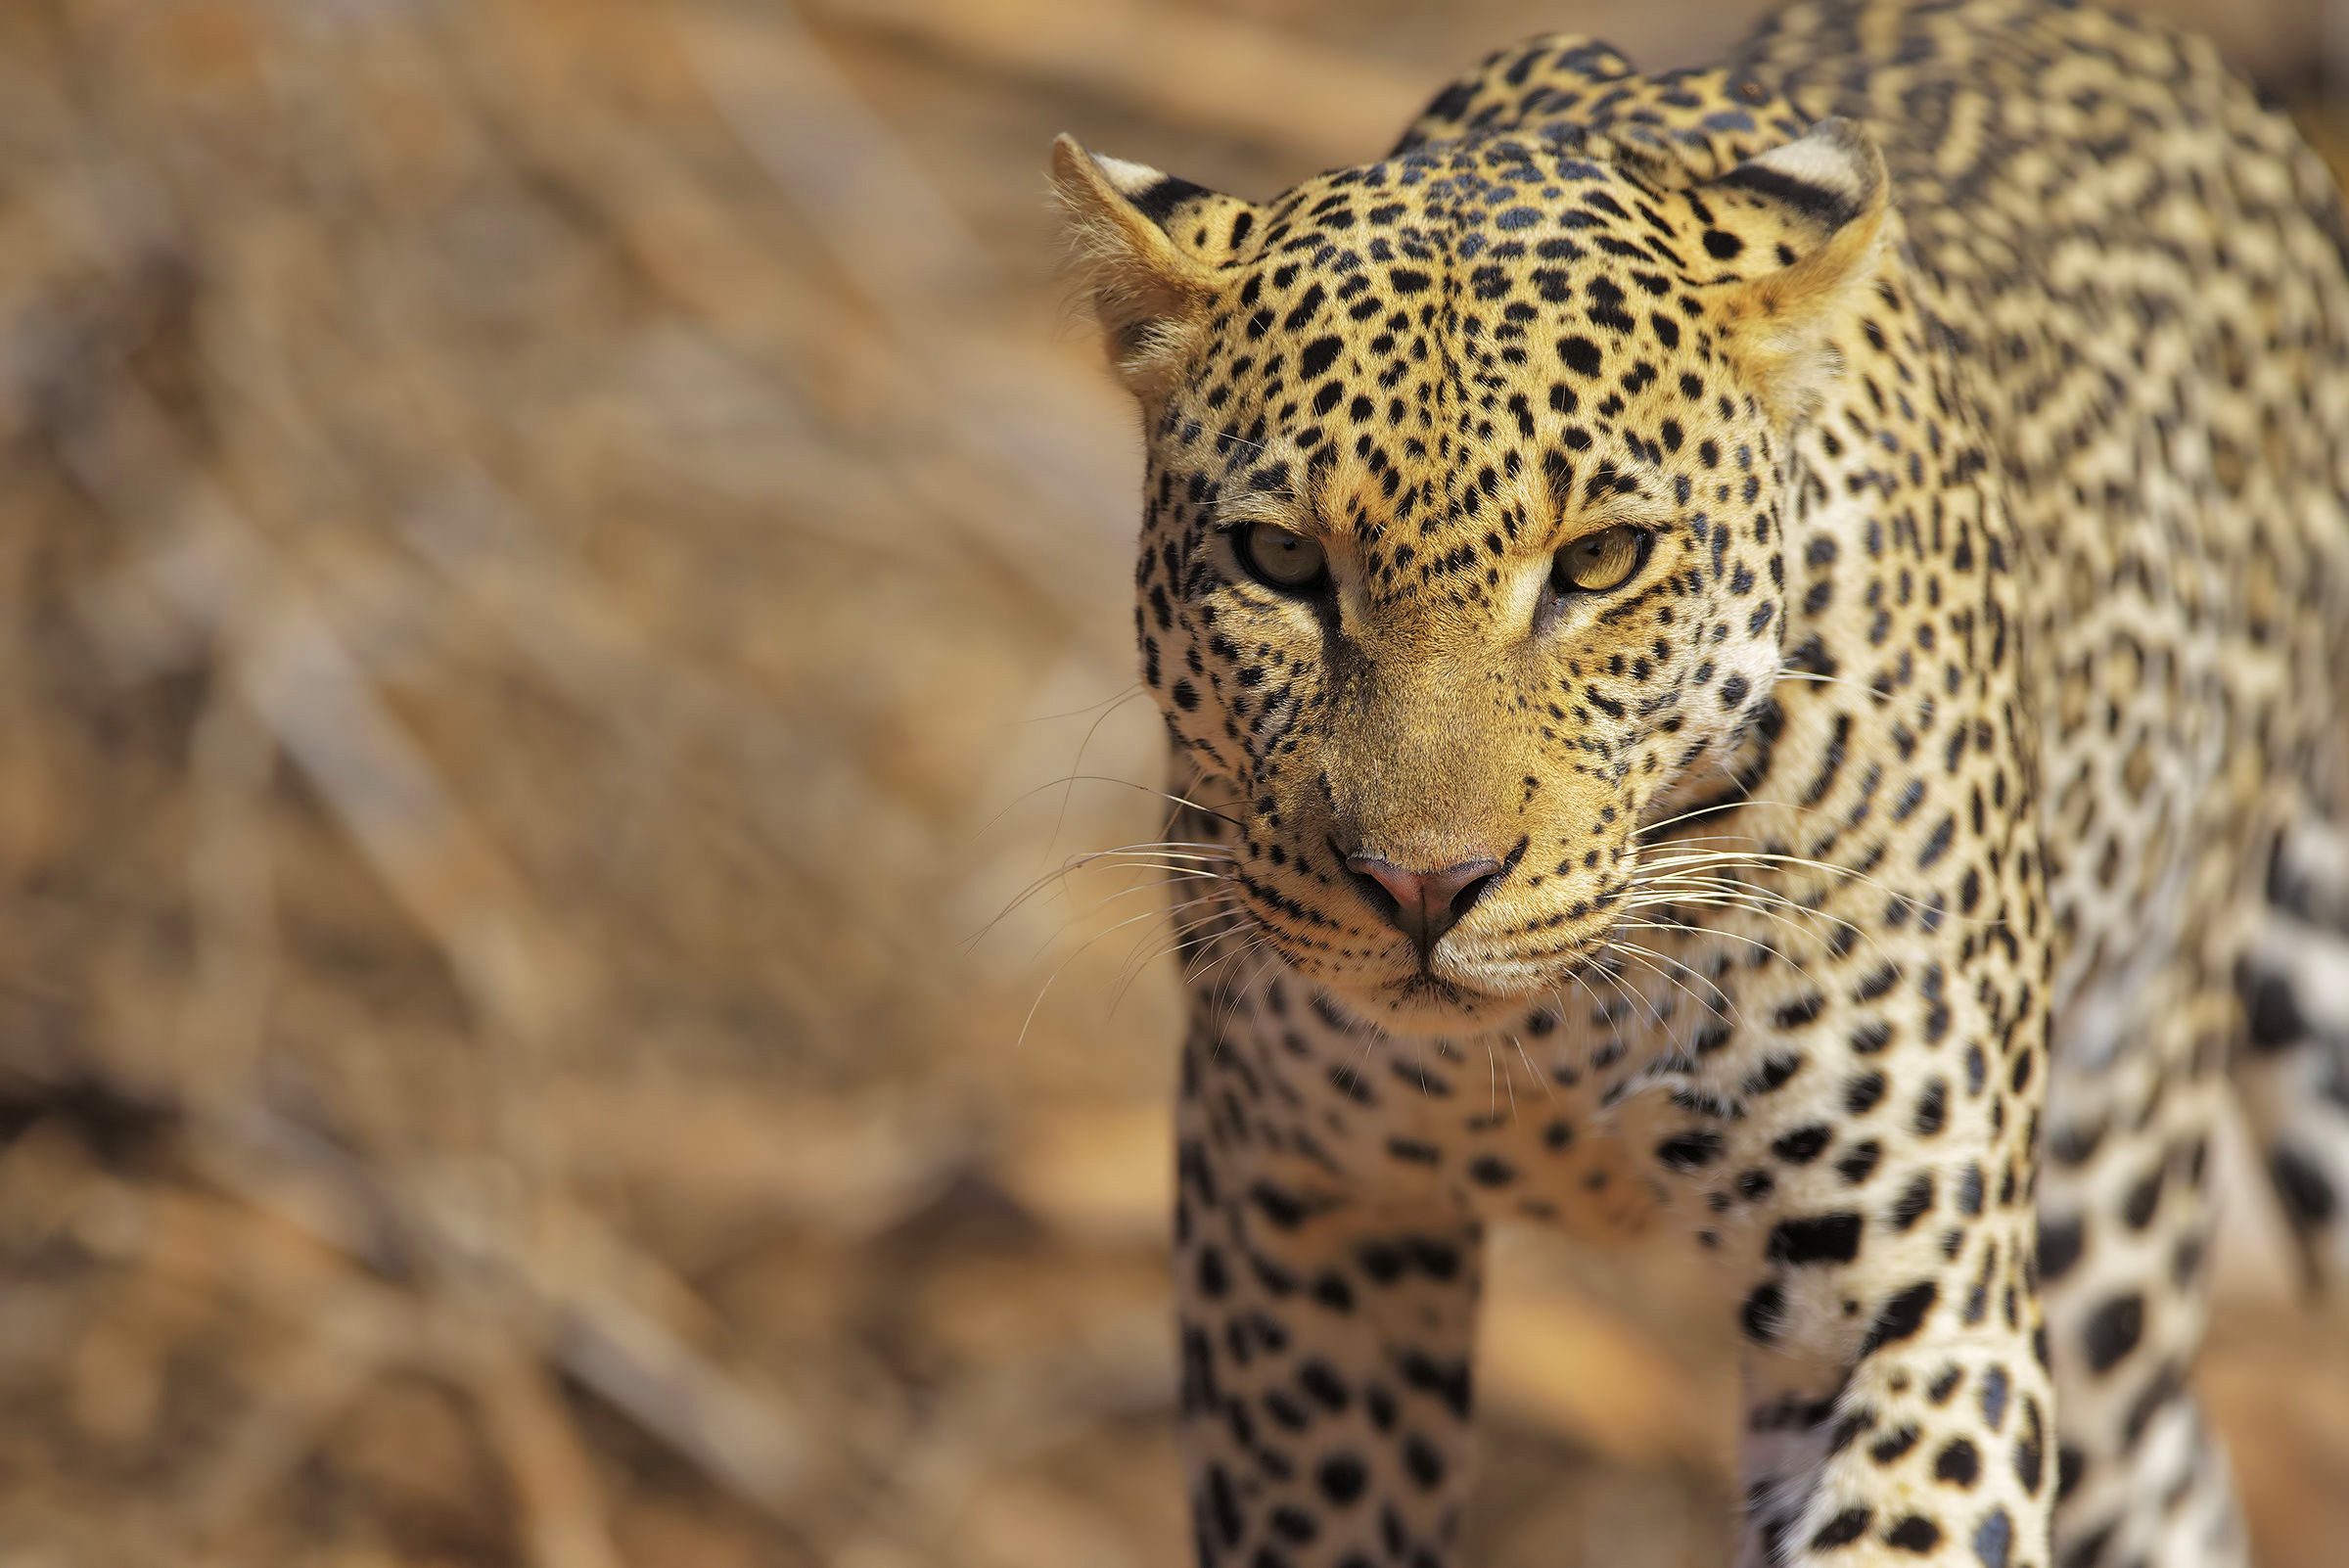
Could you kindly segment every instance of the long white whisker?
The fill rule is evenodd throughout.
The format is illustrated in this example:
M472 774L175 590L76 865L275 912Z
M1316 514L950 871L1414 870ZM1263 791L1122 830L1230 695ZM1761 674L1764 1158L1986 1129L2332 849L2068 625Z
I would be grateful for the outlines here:
M1555 1099L1554 1090L1547 1078L1537 1070L1525 1048L1521 1038L1514 1035L1507 1037L1516 1049L1521 1059L1528 1068L1530 1079L1542 1086L1546 1097Z

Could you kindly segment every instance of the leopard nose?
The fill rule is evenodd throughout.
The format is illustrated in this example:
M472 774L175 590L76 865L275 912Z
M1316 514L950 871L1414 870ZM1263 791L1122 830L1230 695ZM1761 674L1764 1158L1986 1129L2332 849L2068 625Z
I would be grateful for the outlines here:
M1499 861L1487 856L1433 870L1413 870L1374 854L1358 853L1347 856L1346 864L1374 905L1414 944L1424 962L1435 945L1499 879L1504 868Z

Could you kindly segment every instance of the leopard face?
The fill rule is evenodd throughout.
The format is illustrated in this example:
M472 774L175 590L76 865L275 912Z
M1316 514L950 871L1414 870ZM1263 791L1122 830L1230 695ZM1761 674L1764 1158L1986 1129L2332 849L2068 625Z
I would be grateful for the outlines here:
M1785 435L1836 368L1827 339L1875 272L1885 186L1878 158L1861 131L1836 120L1710 178L1653 148L1583 138L1498 138L1430 146L1310 181L1261 208L1062 143L1055 165L1095 310L1146 418L1148 463L1136 587L1142 669L1180 749L1230 826L1228 899L1290 965L1387 1028L1446 1030L1565 983L1638 907L1642 835L1684 818L1727 785L1743 749L1773 722L1784 616Z

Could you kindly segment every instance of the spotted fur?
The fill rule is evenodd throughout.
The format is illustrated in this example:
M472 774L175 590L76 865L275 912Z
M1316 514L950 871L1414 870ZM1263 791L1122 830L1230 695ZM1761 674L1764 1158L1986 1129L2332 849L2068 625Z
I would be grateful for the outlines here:
M1182 1407L1201 1562L1419 1568L1455 1561L1470 1467L1470 1351L1483 1226L1524 1218L1589 1234L1687 1233L1719 1261L1725 1326L1745 1344L1743 1564L1942 1563L2000 1568L2227 1565L2245 1552L2223 1461L2184 1381L2202 1318L2213 1119L2238 1083L2315 1268L2349 1259L2349 318L2340 208L2321 162L2194 39L2091 9L2004 0L1820 0L1785 11L1713 69L1645 77L1603 44L1550 35L1499 53L1442 93L1390 156L1252 204L1062 143L1054 163L1085 291L1145 417L1148 460L1135 621L1146 681L1166 712L1187 807L1170 843L1194 997L1178 1105ZM1621 583L1589 591L1559 576L1561 553L1615 530L1637 562ZM1251 552L1318 547L1326 575L1284 585Z

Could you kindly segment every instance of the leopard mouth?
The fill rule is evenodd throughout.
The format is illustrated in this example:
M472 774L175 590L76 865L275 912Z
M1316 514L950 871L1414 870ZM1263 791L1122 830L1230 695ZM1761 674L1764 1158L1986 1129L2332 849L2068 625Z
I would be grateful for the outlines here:
M1398 999L1414 1004L1459 1006L1481 998L1472 996L1467 990L1454 982L1423 969L1387 988Z

